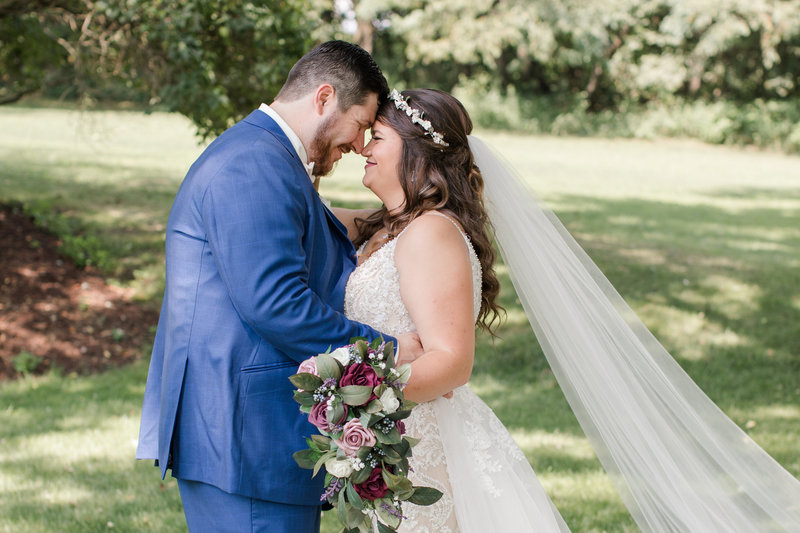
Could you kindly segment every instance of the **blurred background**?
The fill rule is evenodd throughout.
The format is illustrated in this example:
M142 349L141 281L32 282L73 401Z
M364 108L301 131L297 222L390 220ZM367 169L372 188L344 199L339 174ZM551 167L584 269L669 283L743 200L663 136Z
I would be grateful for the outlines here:
M0 0L0 532L186 531L175 481L161 481L151 464L133 460L150 349L163 287L164 230L172 200L188 167L214 137L277 93L293 63L316 43L335 37L356 42L373 53L393 88L432 87L452 92L467 106L479 135L501 152L554 211L659 340L715 403L795 476L800 475L800 39L800 0L502 0L394 1L274 0ZM496 340L480 334L471 385L512 432L573 532L637 531L574 417L530 329L501 261L501 303L509 312ZM361 186L363 159L350 153L320 188L334 204L352 207L376 206L376 199ZM335 517L325 515L323 533L339 531Z
M0 105L32 94L85 104L126 101L145 108L179 112L191 118L203 135L217 134L252 109L255 100L271 101L295 60L317 42L333 38L352 40L374 54L393 87L431 87L453 92L473 109L473 117L482 126L531 132L576 135L597 134L629 137L692 136L712 143L751 144L800 152L800 3L796 0L478 0L294 0L245 2L233 0L0 0Z

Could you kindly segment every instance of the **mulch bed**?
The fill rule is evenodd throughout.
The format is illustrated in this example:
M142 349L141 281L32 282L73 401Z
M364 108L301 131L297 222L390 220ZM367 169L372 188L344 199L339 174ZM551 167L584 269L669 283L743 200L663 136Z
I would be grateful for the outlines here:
M0 205L0 380L14 379L21 375L13 366L27 359L38 362L32 373L40 374L56 368L65 373L88 374L128 363L143 356L145 348L152 343L154 327L157 321L157 312L133 301L130 290L108 285L101 273L91 268L79 268L70 260L58 253L58 238L35 225L34 221L24 214L20 205Z

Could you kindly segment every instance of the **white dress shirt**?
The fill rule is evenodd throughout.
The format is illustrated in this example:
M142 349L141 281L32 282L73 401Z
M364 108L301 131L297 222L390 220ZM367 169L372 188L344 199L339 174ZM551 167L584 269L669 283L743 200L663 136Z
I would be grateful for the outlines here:
M290 141L300 159L303 163L312 182L317 179L312 174L314 162L309 162L307 152L300 139L280 115L266 104L262 103L258 109L272 118L278 125Z

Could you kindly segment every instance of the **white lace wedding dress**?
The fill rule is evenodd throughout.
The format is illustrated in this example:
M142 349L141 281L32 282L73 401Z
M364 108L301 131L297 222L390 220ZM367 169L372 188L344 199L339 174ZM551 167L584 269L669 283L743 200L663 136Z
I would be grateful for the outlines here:
M425 507L406 503L402 511L406 517L398 531L413 533L565 532L570 531L541 486L525 457L508 432L491 410L467 385L455 389L452 399L441 398L418 405L406 422L407 434L423 439L414 449L410 464L413 470L410 477L415 485L435 487L445 494L435 505ZM387 334L393 335L417 330L401 299L399 276L394 260L395 247L398 237L388 242L357 267L348 281L345 302L345 311L348 318L365 323ZM480 306L480 265L468 238L462 232L471 257L473 276L475 318Z

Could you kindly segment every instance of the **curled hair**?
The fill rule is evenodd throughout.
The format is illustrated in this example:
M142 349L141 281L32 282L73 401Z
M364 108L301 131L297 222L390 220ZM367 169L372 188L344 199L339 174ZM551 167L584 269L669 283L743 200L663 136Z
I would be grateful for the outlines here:
M379 102L384 100L388 94L388 84L381 70L370 54L356 44L338 40L334 40L320 44L300 58L290 71L286 81L275 99L285 101L295 101L325 83L331 84L336 92L339 110L344 112L354 105L362 105L371 93L377 94Z
M392 100L383 100L375 118L399 134L403 142L400 162L397 169L405 200L401 209L391 213L385 206L366 219L357 219L356 224L359 231L356 244L361 244L382 227L388 228L387 240L393 238L414 219L431 210L440 211L451 216L461 225L471 242L481 265L481 303L477 323L479 327L494 334L492 325L499 317L502 308L496 301L501 287L493 268L496 255L490 235L490 224L483 200L483 178L470 150L467 137L472 132L472 122L465 108L457 99L445 92L432 89L416 89L401 92L411 106L423 112L425 119L430 121L436 132L441 133L449 146L445 147L434 142L425 129L413 123L407 115L396 108Z

